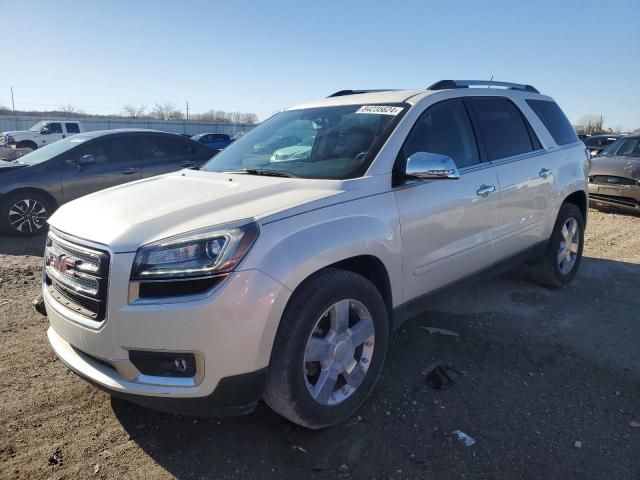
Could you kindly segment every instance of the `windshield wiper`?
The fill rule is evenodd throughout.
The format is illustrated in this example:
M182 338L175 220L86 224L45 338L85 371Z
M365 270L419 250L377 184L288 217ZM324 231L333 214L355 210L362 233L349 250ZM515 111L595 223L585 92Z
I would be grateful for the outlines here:
M224 173L236 173L254 175L270 176L277 177L298 178L297 176L288 172L277 170L267 169L251 168L246 169L225 171Z

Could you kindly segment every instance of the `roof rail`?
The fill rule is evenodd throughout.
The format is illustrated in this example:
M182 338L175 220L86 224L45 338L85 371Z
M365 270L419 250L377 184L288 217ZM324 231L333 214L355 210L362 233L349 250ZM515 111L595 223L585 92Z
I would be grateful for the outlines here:
M428 87L428 90L459 89L457 88L468 88L472 86L486 86L490 87L494 86L514 90L518 90L533 93L540 93L537 89L530 85L488 80L441 80Z
M393 89L370 89L368 90L341 90L334 93L328 96L327 98L343 96L349 95L369 93L380 92L393 91Z

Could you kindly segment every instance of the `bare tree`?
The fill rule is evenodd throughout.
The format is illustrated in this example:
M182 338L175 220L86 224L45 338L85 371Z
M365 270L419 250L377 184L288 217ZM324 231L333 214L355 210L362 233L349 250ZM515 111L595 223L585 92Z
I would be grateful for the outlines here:
M173 112L175 112L175 107L171 102L158 103L156 102L151 112L151 116L158 119L163 120L170 120Z
M145 116L145 112L147 107L144 105L139 106L135 106L131 104L128 104L123 107L122 116L135 119L138 118L142 118Z
M60 105L59 110L60 112L68 116L71 116L75 114L81 113L81 112L78 108L71 104Z
M243 113L240 123L249 124L257 124L258 122L258 118L257 114L253 113L245 113L244 115Z
M182 120L184 119L184 115L182 111L173 109L169 114L169 120Z
M598 133L603 131L604 117L601 115L586 115L581 118L579 122L584 128L585 133L588 134Z

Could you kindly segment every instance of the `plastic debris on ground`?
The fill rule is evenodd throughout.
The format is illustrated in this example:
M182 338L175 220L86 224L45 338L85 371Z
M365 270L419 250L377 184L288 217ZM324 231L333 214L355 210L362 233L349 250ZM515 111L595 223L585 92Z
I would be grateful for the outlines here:
M474 445L476 442L476 440L466 433L460 430L456 430L452 432L460 442L469 447Z

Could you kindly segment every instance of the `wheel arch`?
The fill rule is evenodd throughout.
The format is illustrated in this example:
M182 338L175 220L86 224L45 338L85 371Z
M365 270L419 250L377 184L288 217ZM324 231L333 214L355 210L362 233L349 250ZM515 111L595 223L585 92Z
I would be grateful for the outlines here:
M576 205L580 210L583 216L584 221L586 225L587 220L588 210L588 197L586 193L582 190L578 190L566 196L562 203L570 203Z
M7 199L20 194L32 193L36 193L45 197L50 203L53 209L57 209L59 205L54 196L45 190L35 187L19 187L8 192L4 194L0 198L0 202L4 203Z

